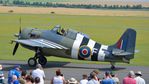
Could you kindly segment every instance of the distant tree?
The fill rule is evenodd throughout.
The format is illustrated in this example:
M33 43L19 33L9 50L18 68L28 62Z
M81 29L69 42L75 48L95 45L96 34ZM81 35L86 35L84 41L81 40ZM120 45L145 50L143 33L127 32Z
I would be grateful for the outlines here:
M107 4L104 4L104 8L107 8L108 7Z
M141 4L137 5L136 9L137 8L138 9L142 9L142 5Z
M127 10L129 8L131 8L131 6L127 4L126 6Z
M8 4L9 6L9 0L2 0L3 5L7 6Z
M29 6L44 7L58 7L73 8L79 8L94 9L104 9L102 8L107 9L143 9L141 8L145 9L149 9L149 7L144 7L140 4L136 5L133 5L131 6L127 4L128 5L111 5L103 4L105 5L97 4L70 4L66 3L68 4L59 3L45 2L37 2L39 1L32 2L25 0L11 0L11 1L13 5L24 6ZM0 0L0 4L1 3L5 5L10 5L10 0Z
M2 2L4 1L0 0L0 4L4 3Z

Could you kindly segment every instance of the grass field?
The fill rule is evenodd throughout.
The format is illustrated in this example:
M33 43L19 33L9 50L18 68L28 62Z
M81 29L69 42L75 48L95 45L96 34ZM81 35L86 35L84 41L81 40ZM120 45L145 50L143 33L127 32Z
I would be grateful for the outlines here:
M0 13L8 13L10 11L14 11L10 13L15 13L30 14L51 14L51 12L55 12L53 13L58 14L75 15L89 15L104 16L149 16L149 11L145 10L147 11L139 10L102 10L90 9L86 9L70 8L52 8L48 7L50 8L38 7L24 7L8 6L0 6Z
M91 16L83 15L85 16L77 15L71 15L43 14L13 14L1 13L0 16L0 59L11 60L28 60L28 58L33 56L34 52L31 51L23 48L21 46L19 47L15 56L12 56L12 52L14 45L10 44L10 40L15 38L14 37L13 35L19 31L19 19L21 16L22 20L22 27L33 27L37 28L50 29L54 27L54 25L59 24L66 29L70 28L75 29L79 31L81 31L89 35L94 40L103 44L109 45L115 43L126 29L127 28L134 28L137 32L137 40L136 47L140 52L135 54L135 59L131 61L131 65L138 65L149 66L149 61L148 63L149 57L149 51L148 53L149 47L149 37L148 39L149 33L149 17L137 16ZM84 63L98 63L100 64L102 62L87 62L75 60L60 58L52 57L48 57L48 61L63 61L67 62Z

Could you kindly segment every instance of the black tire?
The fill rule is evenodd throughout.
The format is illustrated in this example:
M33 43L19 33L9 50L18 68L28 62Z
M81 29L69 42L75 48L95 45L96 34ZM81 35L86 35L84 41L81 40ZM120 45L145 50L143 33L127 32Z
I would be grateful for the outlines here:
M42 56L41 55L38 59L38 63L42 65L42 66L46 65L47 61L46 57Z
M37 64L37 62L35 58L29 58L28 61L28 65L31 67L35 67Z
M114 70L115 68L115 66L111 66L111 69Z

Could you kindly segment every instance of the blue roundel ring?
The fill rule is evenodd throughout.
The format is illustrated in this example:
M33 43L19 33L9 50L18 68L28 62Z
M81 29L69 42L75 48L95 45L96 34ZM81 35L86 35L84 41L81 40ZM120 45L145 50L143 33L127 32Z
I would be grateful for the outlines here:
M87 46L81 46L79 49L79 56L82 58L86 58L90 57L91 53L91 49Z

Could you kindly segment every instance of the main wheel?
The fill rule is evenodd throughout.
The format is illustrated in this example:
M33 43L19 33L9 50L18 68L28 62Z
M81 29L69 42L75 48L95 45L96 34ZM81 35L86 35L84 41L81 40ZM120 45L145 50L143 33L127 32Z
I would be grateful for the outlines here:
M46 57L42 56L41 55L38 59L38 63L42 65L46 65L47 61Z
M115 66L112 65L111 68L113 71L115 68Z
M35 67L37 64L37 62L35 58L29 58L28 61L28 65L31 67Z

